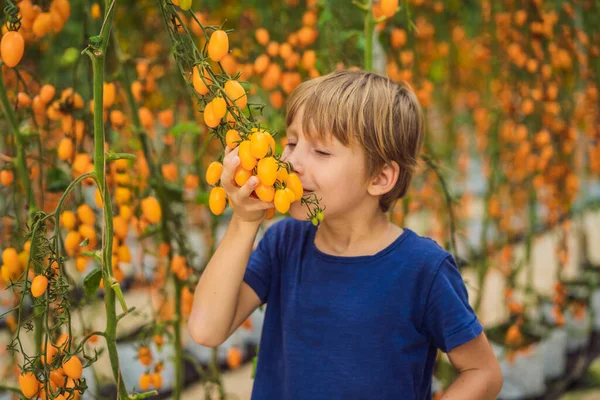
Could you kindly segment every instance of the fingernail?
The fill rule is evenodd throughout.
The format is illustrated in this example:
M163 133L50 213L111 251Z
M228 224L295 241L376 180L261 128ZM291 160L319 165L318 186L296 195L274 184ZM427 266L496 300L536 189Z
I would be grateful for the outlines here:
M259 180L255 177L251 177L249 180L249 184L252 186L256 185L258 181Z
M232 163L234 166L238 165L239 161L239 156L238 158L237 156L233 158Z

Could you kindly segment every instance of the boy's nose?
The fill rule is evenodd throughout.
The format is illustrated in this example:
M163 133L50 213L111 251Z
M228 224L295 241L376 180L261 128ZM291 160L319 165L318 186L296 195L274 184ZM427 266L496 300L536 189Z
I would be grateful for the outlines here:
M298 156L298 151L293 151L289 154L285 155L284 161L289 162L291 163L295 171L298 175L302 175L303 173L303 163L301 159L302 158Z

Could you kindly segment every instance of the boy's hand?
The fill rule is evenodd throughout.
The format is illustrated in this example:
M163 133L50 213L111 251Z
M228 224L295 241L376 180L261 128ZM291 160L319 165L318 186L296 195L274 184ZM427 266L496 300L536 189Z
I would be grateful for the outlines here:
M234 182L234 174L240 164L240 160L238 154L239 150L239 146L232 150L227 146L225 150L225 156L223 160L223 169L221 177L221 183L226 192L228 197L233 205L234 215L246 222L260 222L265 218L267 209L274 207L274 204L266 202L250 197L259 182L258 177L252 176L241 188Z

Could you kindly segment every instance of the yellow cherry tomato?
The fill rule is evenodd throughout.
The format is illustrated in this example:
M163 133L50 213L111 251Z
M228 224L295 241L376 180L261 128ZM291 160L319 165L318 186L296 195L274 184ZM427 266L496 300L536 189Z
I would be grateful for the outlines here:
M284 214L289 210L290 206L290 200L287 194L284 189L280 189L275 192L274 199L275 208L276 208L278 212Z
M212 101L213 106L212 109L215 114L216 118L222 119L225 115L227 111L227 106L225 101L226 100L221 97L215 97Z
M296 173L292 172L293 173L290 173L286 183L288 188L290 188L293 192L297 201L299 201L302 197L303 193L303 189L302 184L299 178Z
M214 61L217 62L221 61L229 52L229 40L228 36L226 32L222 30L215 30L211 35L207 48L209 57Z
M281 181L282 182L286 182L288 178L289 174L288 170L284 167L280 167L276 174L277 180Z
M227 131L226 136L226 143L229 148L233 149L237 147L241 138L238 132L239 131L233 130L235 129L231 129Z
M211 128L214 128L218 126L221 120L221 119L217 114L215 111L213 102L209 102L206 106L204 110L204 114L203 115L205 124Z
M234 180L240 187L244 185L252 176L252 172L244 169L243 167L239 167L236 171L234 175Z
M268 186L261 183L259 183L255 189L255 192L259 199L266 202L272 202L274 198L275 192L275 190L273 186Z
M220 180L223 169L223 165L219 162L217 161L213 161L209 166L206 171L206 181L209 185L213 185L215 184Z
M253 156L250 150L250 141L244 141L240 143L238 156L240 157L240 162L242 167L247 170L250 171L255 167L257 163L257 159Z
M260 159L266 156L269 150L269 142L267 136L271 136L267 133L262 131L257 131L251 135L250 144L250 149L251 153L255 158Z
M224 188L220 187L214 187L211 191L209 197L209 208L214 215L219 215L223 213L225 209L226 205L226 193Z
M275 183L276 179L277 167L277 161L272 157L268 157L261 159L258 163L257 170L257 174L260 180L264 185L271 186Z
M284 190L287 195L291 204L292 203L296 200L296 197L293 191L288 187L287 186Z
M180 4L179 5L182 10L186 11L190 9L192 5L192 0L180 0Z
M37 275L32 282L31 287L31 292L33 296L33 297L37 298L44 294L47 288L48 284L48 280L46 276L42 275Z

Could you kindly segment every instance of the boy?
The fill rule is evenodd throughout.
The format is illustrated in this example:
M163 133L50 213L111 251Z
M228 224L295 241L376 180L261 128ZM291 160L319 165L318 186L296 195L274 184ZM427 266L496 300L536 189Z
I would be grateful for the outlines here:
M292 204L289 218L272 224L253 252L252 246L266 209L273 206L250 196L257 182L254 177L239 189L231 180L239 161L237 150L227 151L221 181L234 205L233 217L224 236L198 283L188 327L194 340L206 346L217 346L227 339L259 305L267 303L252 398L260 400L307 399L431 399L432 370L438 348L447 353L460 375L444 394L443 399L495 399L502 386L502 373L481 327L467 300L467 293L453 257L432 240L390 223L385 212L407 192L423 141L424 127L419 103L411 89L374 74L360 71L338 71L300 84L288 99L286 124L288 141L282 157L293 164L307 193L315 193L326 208L324 221L317 227L305 220L306 211L299 201Z

